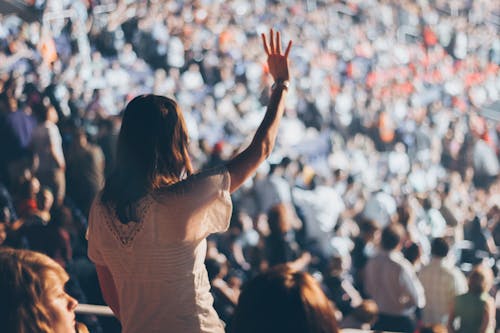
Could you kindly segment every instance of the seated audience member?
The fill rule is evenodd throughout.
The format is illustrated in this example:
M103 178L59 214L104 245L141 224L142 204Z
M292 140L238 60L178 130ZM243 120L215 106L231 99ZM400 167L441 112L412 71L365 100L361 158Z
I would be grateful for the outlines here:
M462 295L456 296L449 315L448 328L450 333L493 333L495 326L495 310L494 299L488 294L493 282L493 271L483 263L474 267L468 278L469 291Z
M412 333L415 328L415 311L425 306L425 296L423 287L418 279L413 266L408 260L404 258L401 252L403 239L405 231L403 227L399 224L392 224L383 229L381 240L381 250L376 256L369 260L366 266L364 279L366 292L378 305L380 312L377 323L374 325L374 329L391 331Z
M426 301L426 305L423 310L423 315L422 320L424 324L446 324L448 320L449 309L454 300L455 296L465 293L467 290L467 284L465 276L447 258L449 250L449 245L445 239L440 237L433 240L431 250L432 258L428 265L422 268L419 274L419 278L425 290Z
M333 306L323 292L315 279L307 273L296 271L285 265L275 267L251 280L241 293L230 330L234 333L269 333L274 332L301 333L305 332L312 333L335 333L339 332Z
M0 320L2 327L2 332L6 333L33 332L56 333L88 332L85 326L75 323L75 309L78 302L65 292L65 285L69 277L63 268L53 260L44 254L27 250L18 250L6 248L0 250L0 309Z

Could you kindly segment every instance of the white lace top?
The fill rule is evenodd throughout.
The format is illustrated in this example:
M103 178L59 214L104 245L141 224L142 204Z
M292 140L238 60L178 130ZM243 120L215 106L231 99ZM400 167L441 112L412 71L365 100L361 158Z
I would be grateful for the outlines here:
M206 253L206 237L211 233L224 231L228 228L232 207L229 191L230 177L226 169L219 169L200 173L159 192L145 196L138 204L138 220L123 224L117 219L113 209L101 204L99 197L94 201L89 217L88 236L88 255L94 263L106 266L110 271L117 289L123 333L184 332L224 332L223 327L212 305L213 301L204 261Z

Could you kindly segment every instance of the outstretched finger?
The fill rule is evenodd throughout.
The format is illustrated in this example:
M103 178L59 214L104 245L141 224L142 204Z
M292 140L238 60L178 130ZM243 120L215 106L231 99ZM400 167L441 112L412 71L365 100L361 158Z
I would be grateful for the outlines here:
M280 56L282 54L281 39L280 33L279 31L277 32L276 45L277 43L276 48L277 52Z
M274 36L273 36L274 34L273 29L270 29L270 49L271 53L275 53Z
M284 57L287 58L288 58L288 56L290 52L292 44L292 41L290 40L287 47L285 51Z
M265 51L267 55L270 55L270 53L267 42L266 37L264 33L261 34L261 35L263 43L263 46Z

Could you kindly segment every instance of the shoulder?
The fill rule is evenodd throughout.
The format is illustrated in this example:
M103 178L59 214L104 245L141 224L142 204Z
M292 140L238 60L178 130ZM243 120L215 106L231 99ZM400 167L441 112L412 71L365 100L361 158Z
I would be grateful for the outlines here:
M160 195L169 193L184 194L196 189L196 191L201 191L206 190L208 191L224 189L229 189L230 176L226 167L223 164L222 166L202 171L192 175L185 179L172 185L162 188L156 192Z

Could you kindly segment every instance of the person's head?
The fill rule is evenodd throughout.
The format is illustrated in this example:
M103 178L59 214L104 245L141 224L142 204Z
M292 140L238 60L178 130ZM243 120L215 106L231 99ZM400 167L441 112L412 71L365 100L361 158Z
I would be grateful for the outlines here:
M235 312L230 331L240 333L260 333L281 332L294 333L298 332L321 333L339 332L333 306L323 292L316 280L307 273L296 271L287 266L278 266L259 275L249 282L243 289Z
M0 321L2 325L3 332L10 333L66 333L75 331L75 309L78 302L66 293L64 287L69 277L62 267L49 257L43 254L31 251L10 249L0 249L0 301Z
M360 235L366 242L373 241L376 237L378 231L379 233L380 228L377 222L374 220L368 219L370 220L364 220L360 222L359 227L360 231Z
M492 286L494 277L492 271L489 267L484 264L479 264L473 268L469 275L468 279L469 291L473 293L478 294L489 291Z
M412 241L409 245L404 248L403 252L405 257L408 261L414 265L419 265L422 255L422 250L420 246L416 243Z
M165 185L174 183L182 179L183 175L189 175L193 173L188 150L188 137L187 128L180 109L175 101L166 97L150 94L137 96L129 102L125 109L118 140L116 166L106 183L102 198L104 202L115 202L121 220L123 220L120 211L126 209L120 206L129 205L150 191L157 189Z
M449 245L447 241L445 239L441 237L437 237L432 241L431 248L431 252L432 256L440 258L444 258L448 255L449 249Z
M129 166L134 171L138 172L139 176L146 177L147 181L155 188L166 183L171 183L179 180L184 172L192 173L191 163L188 152L188 134L186 125L180 109L175 101L166 97L151 94L138 96L129 102L125 109L118 141L118 165Z
M52 192L49 188L45 187L44 187L37 193L36 198L37 202L37 206L40 211L46 211L46 212L50 211L54 203L54 196Z
M383 229L381 237L381 245L384 250L390 251L395 249L401 245L405 232L404 228L399 224L395 223L391 224Z

